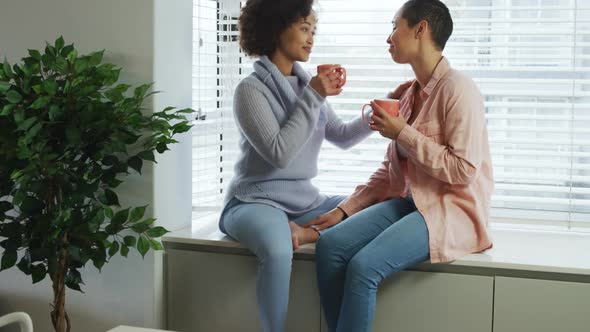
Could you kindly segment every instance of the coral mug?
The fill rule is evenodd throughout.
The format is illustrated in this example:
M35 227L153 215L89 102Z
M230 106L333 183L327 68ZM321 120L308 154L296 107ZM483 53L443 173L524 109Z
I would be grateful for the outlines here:
M397 117L399 114L399 100L395 99L375 99L374 102L379 106L386 112L391 115ZM370 104L364 104L362 107L361 112L363 120L370 125L374 125L376 123L371 121L370 122L370 118L374 112L371 108L371 110L365 114L365 107L370 106ZM376 116L379 116L379 113L375 113Z
M340 74L340 83L335 87L337 88L341 88L346 82L347 72L346 74L346 69L342 67L340 67L333 70ZM323 64L317 66L317 73L319 74L324 72L330 69L330 67L334 66L334 64Z

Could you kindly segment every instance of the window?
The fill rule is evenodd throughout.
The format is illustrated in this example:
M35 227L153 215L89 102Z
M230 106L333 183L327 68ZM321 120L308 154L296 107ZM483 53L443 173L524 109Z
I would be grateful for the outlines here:
M492 221L498 225L583 231L590 230L590 3L579 0L446 0L453 16L455 27L444 53L454 67L467 73L477 82L485 99L486 113L496 186L493 198ZM237 150L237 131L233 122L231 98L233 89L241 79L251 72L252 60L240 54L237 42L237 20L241 4L240 0L194 0L194 107L202 112L194 130L193 179L193 211L200 215L221 209L223 198L223 189L231 178ZM362 104L373 98L384 95L401 83L414 77L409 66L394 63L387 53L385 40L391 29L391 18L404 1L355 0L320 0L318 6L319 25L311 60L303 65L312 72L318 63L340 63L348 69L348 82L342 95L328 99L336 111L345 120L359 115ZM324 192L331 194L346 194L365 181L382 160L387 141L375 134L349 151L342 151L325 142L319 163L320 172L314 183Z

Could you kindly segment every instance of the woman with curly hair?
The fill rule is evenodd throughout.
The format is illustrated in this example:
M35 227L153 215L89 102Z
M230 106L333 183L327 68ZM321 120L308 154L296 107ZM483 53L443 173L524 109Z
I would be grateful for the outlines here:
M338 65L311 78L298 63L308 61L314 42L316 19L312 6L313 0L249 0L242 9L239 19L239 40L243 53L259 59L254 64L254 72L240 82L235 91L233 111L240 134L240 155L235 167L235 175L229 186L219 228L254 253L258 261L257 282L257 302L264 331L283 331L286 317L293 250L301 244L315 241L321 234L312 228L303 228L298 226L334 208L345 197L323 195L310 181L316 176L318 156L322 142L326 140L343 149L351 147L370 135L371 129L360 117L345 124L326 102L325 97L339 94L342 90Z

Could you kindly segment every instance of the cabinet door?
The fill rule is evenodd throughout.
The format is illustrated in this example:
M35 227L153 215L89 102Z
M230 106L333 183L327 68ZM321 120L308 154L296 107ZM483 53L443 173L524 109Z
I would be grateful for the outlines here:
M553 332L557 331L580 332L590 331L590 284L517 278L496 277L494 312L494 332Z
M474 332L491 332L493 298L493 277L407 271L387 280L380 287L378 293L374 332L399 331L415 332L426 331L449 332L465 331Z
M388 332L393 331L416 332L432 331L443 332L492 332L493 284L493 277L476 276L441 273L407 271L401 273L386 280L379 286L377 299L375 319L373 326L373 332ZM326 323L322 321L322 332L327 331Z
M221 254L175 250L167 250L167 279L168 330L187 332L237 331L244 332L257 332L262 331L256 304L256 259L252 256ZM317 291L314 262L294 260L291 281L291 289L286 332L304 331L318 332L320 325L320 305Z

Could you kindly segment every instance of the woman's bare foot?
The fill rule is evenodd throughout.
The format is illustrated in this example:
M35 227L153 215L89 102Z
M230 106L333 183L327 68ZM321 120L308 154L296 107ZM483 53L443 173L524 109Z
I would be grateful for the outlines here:
M302 227L291 221L290 220L289 225L291 230L291 234L293 249L294 251L298 249L300 245L315 242L319 238L319 234L314 230L310 228L306 228Z

